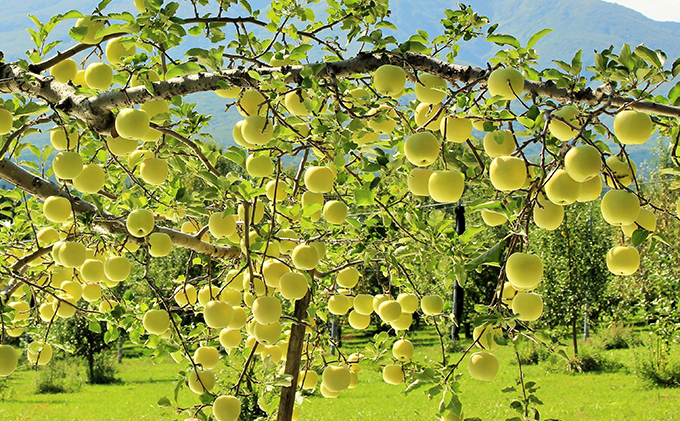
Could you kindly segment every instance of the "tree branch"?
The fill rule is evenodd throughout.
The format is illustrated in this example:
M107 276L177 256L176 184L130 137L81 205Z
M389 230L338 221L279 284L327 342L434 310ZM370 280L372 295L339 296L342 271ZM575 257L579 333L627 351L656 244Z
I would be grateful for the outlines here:
M53 56L38 63L30 64L29 67L29 71L38 74L48 69L56 64L77 54L89 48L94 47L104 42L117 37L129 34L124 32L122 33L114 33L105 35L102 39L99 44L87 44L79 43L62 52L59 52Z

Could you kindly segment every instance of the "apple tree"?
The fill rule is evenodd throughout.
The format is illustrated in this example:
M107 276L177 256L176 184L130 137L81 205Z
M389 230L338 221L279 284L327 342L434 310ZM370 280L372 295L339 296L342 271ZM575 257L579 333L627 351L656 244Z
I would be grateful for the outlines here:
M653 203L640 191L629 145L645 143L655 131L678 147L678 88L658 94L680 71L679 62L643 45L595 53L594 65L584 71L580 53L555 68L539 69L534 45L551 31L543 30L522 43L467 6L445 11L439 37L420 30L403 43L396 40L387 0L329 0L320 8L317 1L275 0L259 11L244 0L173 2L135 0L124 10L111 10L107 0L88 11L66 11L27 30L35 45L24 58L0 62L0 178L8 184L1 203L0 318L3 344L22 334L32 339L25 352L32 365L47 365L59 345L50 329L56 319L76 317L108 326L103 338L110 343L123 331L154 358L173 357L185 379L179 385L196 393L195 405L185 409L165 397L160 403L192 417L222 421L262 416L282 420L298 419L303 391L317 390L332 399L348 388L362 387L358 368L364 359L379 362L385 382L436 396L442 420L462 419L464 397L457 394L460 375L491 382L502 363L489 351L522 338L542 342L530 327L543 313L543 298L535 292L543 276L542 258L530 252L530 231L555 229L563 223L564 206L592 201L607 223L631 231L601 257L614 275L628 276L638 271L640 233L659 214L675 217L676 210ZM449 316L443 311L455 281L463 285L485 266L499 267L493 300L478 304L473 344L455 359L443 345ZM379 334L363 353L330 355L327 319L344 317L355 330L368 328L373 313L389 333ZM416 312L440 334L440 358L415 361L408 331ZM502 47L484 68L455 64L458 51L477 37ZM510 405L526 419L539 419L532 387L525 384L519 365L523 398ZM228 121L236 146L218 148L206 129L239 114L239 121ZM202 115L191 98L200 92L213 92L227 113ZM460 200L469 212L480 212L483 222L457 231L453 209ZM21 347L0 344L0 376L12 375ZM382 293L370 295L363 283L371 272ZM53 29L68 26L71 40L54 39ZM49 144L39 144L39 133L49 133Z

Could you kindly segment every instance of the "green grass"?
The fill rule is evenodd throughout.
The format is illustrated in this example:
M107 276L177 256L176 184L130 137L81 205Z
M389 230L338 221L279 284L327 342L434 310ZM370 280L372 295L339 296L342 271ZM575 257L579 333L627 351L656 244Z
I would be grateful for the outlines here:
M71 394L36 395L31 392L34 371L26 369L18 371L11 377L9 397L0 402L0 421L122 421L184 420L187 416L174 414L170 409L157 407L157 401L162 397L172 395L178 366L168 361L156 365L137 359L129 359L118 369L122 384L94 386L85 385L80 392ZM540 387L536 395L545 403L540 409L542 419L553 418L564 420L649 420L680 421L680 389L649 389L634 375L635 360L647 350L642 348L602 351L606 356L623 364L623 368L615 372L595 374L564 374L561 364L548 362L523 367L527 381L535 381ZM301 421L400 420L434 420L438 402L428 400L421 390L405 395L403 386L392 386L383 382L380 373L366 368L359 374L360 382L356 389L344 392L336 399L324 399L317 393L307 397L302 407ZM518 372L511 346L494 351L501 364L498 376L491 382L473 381L466 373L466 360L461 366L465 374L460 381L465 415L494 421L516 416L509 406L516 393L503 394L500 389L515 384ZM422 361L425 357L440 359L439 344L429 332L420 332L410 335L416 344L416 360ZM360 337L344 341L342 350L347 353L363 349L365 342ZM197 397L185 389L180 394L180 405L186 407L200 403ZM449 358L456 361L460 354L455 354Z

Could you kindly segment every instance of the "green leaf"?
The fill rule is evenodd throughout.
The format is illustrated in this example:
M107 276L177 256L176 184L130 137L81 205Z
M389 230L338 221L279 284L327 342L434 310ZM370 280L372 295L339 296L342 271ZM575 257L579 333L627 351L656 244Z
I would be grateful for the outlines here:
M518 49L521 48L521 45L517 39L511 35L505 34L493 34L487 37L486 41L495 43L499 45L509 45Z
M631 239L633 246L638 246L650 235L649 231L642 229L636 229L633 234L631 238Z
M157 404L162 407L168 407L172 405L170 400L166 397L163 397L159 399Z
M527 43L527 49L529 49L533 48L536 43L543 37L553 31L553 29L546 28L539 31L532 35Z
M96 333L101 333L101 326L99 322L97 321L90 321L88 327L89 330Z
M378 22L375 26L376 29L382 28L386 28L391 29L397 31L397 26L392 23L388 21L380 21L382 22Z
M643 45L638 45L634 51L634 54L642 58L651 65L659 69L663 66L656 52L650 49Z
M166 79L170 79L174 77L183 76L197 73L204 70L198 63L192 62L186 62L170 68L166 75Z
M366 206L373 205L375 196L373 190L367 189L362 187L355 190L354 195L356 204L360 206Z

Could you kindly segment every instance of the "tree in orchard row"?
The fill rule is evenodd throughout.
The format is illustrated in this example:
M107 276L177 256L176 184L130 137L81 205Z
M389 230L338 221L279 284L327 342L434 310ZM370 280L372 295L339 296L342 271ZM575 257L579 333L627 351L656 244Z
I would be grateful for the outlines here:
M442 35L432 39L423 31L400 44L390 34L388 1L330 0L321 20L306 2L274 1L266 13L253 10L246 1L198 2L187 8L173 2L135 0L133 12L109 13L105 0L88 16L71 10L29 30L35 45L27 60L0 63L0 92L13 95L0 106L0 177L15 187L3 193L15 206L1 211L13 220L0 230L2 261L2 343L26 333L32 340L26 351L30 364L47 365L56 347L51 327L56 318L78 317L107 323L106 340L114 340L120 328L159 357L171 355L187 373L185 385L199 396L194 406L185 409L165 398L158 402L202 419L234 420L260 410L280 420L298 419L304 394L316 390L329 399L360 384L362 360L378 361L386 383L424 389L438 400L441 419L462 419L463 406L457 392L463 359L472 378L491 382L502 363L489 351L521 336L541 343L529 326L543 314L542 296L532 292L542 280L543 262L528 250L528 231L557 229L562 223L565 205L596 200L607 223L622 227L627 238L601 258L615 275L630 275L639 268L638 246L652 229L655 214L675 214L642 197L627 146L646 142L654 130L678 143L677 88L666 97L654 94L680 72L678 62L665 67L666 55L643 46L598 52L588 78L583 75L580 51L570 63L557 62L559 69L538 70L535 43L550 30L539 31L524 46L466 6L445 12ZM473 344L454 362L443 344L444 300L455 280L463 285L469 273L483 264L501 266L496 295L476 319ZM204 130L214 116L200 115L186 95L211 90L243 116L232 128L236 146L220 152L206 138ZM373 314L390 329L361 353L330 355L328 332L320 327L329 316L346 317L354 329L367 329ZM505 225L510 234L494 245L479 225L459 234L439 206L465 199L489 226ZM442 346L440 360L415 361L407 331L417 311L437 330ZM484 69L454 64L457 51L478 36L503 47ZM154 261L166 258L178 247L191 251L182 275L153 274ZM522 398L516 407L525 418L539 418L531 386L525 387L520 368ZM58 25L72 25L70 35L78 44L59 52L49 33ZM10 375L17 365L17 347L0 345L0 376ZM363 293L365 270L380 271L383 293L375 296ZM154 300L145 303L132 293L117 294L117 284L141 282ZM206 36L213 48L181 49L188 36ZM49 129L50 144L40 149L31 142L33 133ZM485 134L481 145L472 136L473 128ZM240 169L223 172L226 160ZM597 90L586 87L592 80L602 84ZM613 152L603 138L616 144ZM613 131L606 123L614 115ZM538 144L539 154L527 152Z

